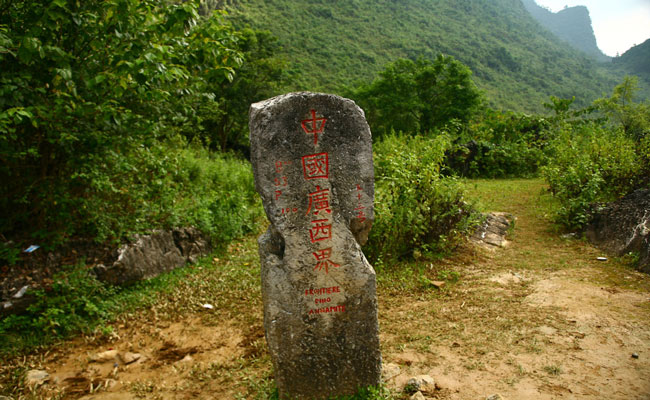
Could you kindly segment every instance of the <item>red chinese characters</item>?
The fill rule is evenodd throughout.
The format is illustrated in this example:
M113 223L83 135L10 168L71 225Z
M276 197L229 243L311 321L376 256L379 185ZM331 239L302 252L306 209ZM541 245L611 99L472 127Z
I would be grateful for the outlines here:
M361 200L362 198L362 190L361 186L357 183L357 196L358 202L357 207L353 210L357 211L357 215L356 216L359 220L359 222L362 222L366 220L366 216L363 210L365 210L365 206L363 205Z
M316 146L318 143L318 134L323 133L324 129L327 119L325 118L316 118L316 110L310 110L311 114L311 119L306 119L301 121L301 125L303 130L306 134L310 134L314 135L314 145Z
M328 219L319 219L313 220L311 222L312 225L309 231L310 235L311 242L314 243L325 240L331 239L332 230L331 229L331 224Z
M332 251L331 247L326 249L322 249L312 253L317 261L316 267L315 265L314 270L322 271L323 270L328 274L330 266L335 267L340 267L340 264L335 263L330 259Z
M310 214L310 211L314 210L314 215L318 215L321 211L325 211L327 213L331 213L330 205L329 201L330 189L322 189L317 184L315 192L309 193L309 200L308 209L306 215Z
M330 202L330 189L319 184L312 191L308 193L308 202L306 215L312 215L311 224L309 231L309 238L312 244L320 243L327 246L332 237L332 223L331 218L332 210ZM329 161L328 152L302 156L303 173L306 180L319 179L329 180ZM327 248L318 249L312 253L316 262L314 270L329 273L330 267L340 267L340 265L330 259L332 254L332 247Z
M281 175L284 171L284 167L291 164L291 161L276 161L275 166L275 172L282 176L278 176L274 178L275 193L275 200L277 200L281 197L282 193L282 188L287 187L288 185L288 180L287 176Z
M304 177L308 180L313 179L329 179L329 162L328 153L319 153L317 154L307 155L302 157L302 161Z

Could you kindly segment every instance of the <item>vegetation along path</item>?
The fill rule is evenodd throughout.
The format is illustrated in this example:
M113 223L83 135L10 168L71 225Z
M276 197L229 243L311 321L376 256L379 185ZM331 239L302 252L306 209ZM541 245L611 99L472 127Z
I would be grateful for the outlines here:
M542 180L468 181L470 197L476 198L484 210L509 212L518 217L507 248L492 252L467 245L449 257L436 261L416 261L399 265L378 265L381 342L387 389L371 398L410 398L403 388L409 377L428 373L436 380L436 390L424 394L427 399L482 399L497 392L507 399L650 399L650 277L632 270L623 259L596 260L602 253L583 241L562 237L547 220L550 200ZM159 280L147 307L122 316L111 328L61 343L30 356L7 360L2 367L3 390L16 398L153 399L264 399L274 396L272 373L263 333L256 244L254 235L230 245L225 252ZM23 376L30 369L40 369L49 372L49 381L30 390Z

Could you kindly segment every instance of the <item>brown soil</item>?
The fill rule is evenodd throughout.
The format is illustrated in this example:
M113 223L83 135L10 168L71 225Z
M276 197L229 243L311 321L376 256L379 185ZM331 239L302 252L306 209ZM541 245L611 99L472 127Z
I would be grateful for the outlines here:
M497 393L508 399L650 399L650 277L622 264L619 260L596 261L603 254L583 241L562 239L540 213L539 195L540 181L519 187L517 196L508 195L508 205L492 199L487 203L519 217L508 247L493 253L467 245L452 257L425 265L424 273L433 281L448 271L460 272L459 282L448 282L441 288L417 285L406 290L391 278L380 278L379 287L381 344L384 365L399 366L399 374L386 380L395 398L409 398L401 391L409 377L426 373L436 380L436 390L425 394L428 399L482 399ZM103 399L241 399L266 398L272 389L272 372L263 335L260 299L243 299L234 308L248 311L244 317L196 306L192 310L161 317L153 309L126 318L115 326L115 333L109 339L77 338L23 362L23 368L36 367L49 371L50 381L32 391L38 398ZM139 360L127 365L120 357L102 362L91 362L92 356L111 349L141 354Z

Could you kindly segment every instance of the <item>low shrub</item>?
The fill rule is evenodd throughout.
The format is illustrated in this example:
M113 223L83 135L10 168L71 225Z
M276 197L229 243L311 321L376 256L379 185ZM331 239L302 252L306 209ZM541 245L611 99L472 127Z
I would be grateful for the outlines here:
M25 314L17 315L10 315L0 320L0 333L7 341L0 346L0 352L11 350L11 343L16 334L17 344L25 345L24 340L28 337L34 344L38 344L43 337L63 337L74 332L90 332L96 327L107 321L111 315L111 311L116 306L113 295L116 289L103 284L82 264L66 267L53 277L53 283L46 289L39 289L31 293L37 298L27 309Z
M100 159L88 163L72 177L70 187L78 179L87 183L76 188L74 193L66 193L64 188L48 193L52 198L52 208L46 217L52 222L47 230L32 232L31 239L18 236L12 246L3 244L0 248L0 259L10 264L17 262L16 250L27 244L19 242L23 240L52 248L72 237L92 238L99 243L122 241L134 234L181 226L195 226L213 238L215 243L225 242L251 231L263 213L261 202L255 191L251 166L247 161L229 154L211 152L199 146L194 147L175 143L162 144L158 143L148 147L142 147L131 153L109 152Z
M643 164L636 142L619 129L606 129L594 123L566 125L559 129L556 136L549 144L549 163L542 168L542 174L549 184L554 197L558 200L558 207L555 213L555 221L570 230L579 229L588 222L590 209L593 203L610 201L626 194L642 179L643 169L648 167Z
M216 241L225 242L243 235L254 230L257 222L264 215L261 200L255 188L251 165L245 160L229 155L208 152L202 149L196 150L185 150L180 155L179 170L174 178L180 187L178 200L169 206L178 214L176 225L193 225L210 234Z
M543 163L544 153L542 149L530 145L524 141L512 142L505 142L498 144L487 141L473 141L466 143L455 143L448 153L446 164L448 172L470 178L494 178L517 177L531 177L536 175L539 167Z
M417 254L428 256L443 253L453 248L472 224L474 220L473 208L464 201L462 186L456 178L441 176L441 169L445 156L445 152L451 145L450 138L444 134L433 138L418 136L407 136L392 134L374 145L375 159L375 222L365 252L374 262L407 257Z
M444 128L454 137L453 145L447 153L445 173L471 178L531 177L536 175L540 166L544 164L545 160L544 148L547 142L549 123L544 117L533 115L519 114L511 112L502 112L486 109L476 120L465 126L457 124L450 124Z

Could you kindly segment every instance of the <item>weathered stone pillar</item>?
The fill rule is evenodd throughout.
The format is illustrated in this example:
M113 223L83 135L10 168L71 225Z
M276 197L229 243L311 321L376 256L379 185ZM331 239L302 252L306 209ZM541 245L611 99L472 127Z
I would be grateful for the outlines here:
M283 95L252 105L250 110L251 156L256 186L271 224L267 232L259 238L265 333L274 366L276 382L281 396L296 399L323 399L338 395L353 394L359 388L378 384L380 380L381 358L379 347L375 272L364 256L360 246L365 243L373 220L374 179L371 134L362 111L353 101L332 95L302 92Z

